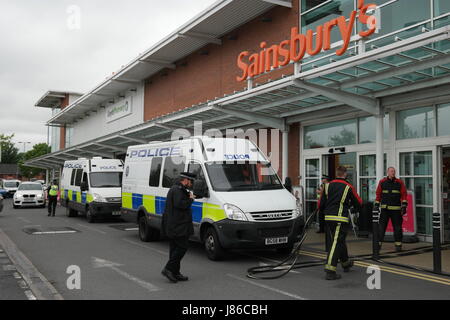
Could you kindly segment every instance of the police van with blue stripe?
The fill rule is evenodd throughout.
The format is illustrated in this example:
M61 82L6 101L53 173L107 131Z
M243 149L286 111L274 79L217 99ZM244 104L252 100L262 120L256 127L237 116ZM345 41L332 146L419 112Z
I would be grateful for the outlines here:
M68 217L74 217L81 213L86 215L87 219L90 223L94 222L98 217L104 216L111 217L120 217L121 213L121 188L123 172L123 162L118 159L104 159L100 157L95 157L91 159L81 158L77 160L67 161L64 164L61 180L60 193L60 202L62 206L66 207Z
M192 137L188 139L166 142L154 143L129 147L126 156L122 190L122 217L126 220L138 223L140 240L147 242L160 240L161 234L161 224L167 193L182 172L194 173L197 177L192 190L197 197L192 206L192 214L194 226L194 234L191 239L203 243L208 257L213 260L221 259L227 250L236 249L278 249L282 251L290 250L297 240L304 223L304 218L298 201L283 185L270 162L252 142L246 139L226 138Z

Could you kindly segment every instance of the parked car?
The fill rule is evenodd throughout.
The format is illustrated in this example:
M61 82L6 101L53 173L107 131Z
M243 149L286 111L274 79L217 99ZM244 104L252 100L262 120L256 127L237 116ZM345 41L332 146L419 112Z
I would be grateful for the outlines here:
M29 206L39 206L43 208L45 207L45 196L43 187L40 183L30 182L24 182L19 185L18 189L14 195L13 200L13 206L15 209L20 207Z

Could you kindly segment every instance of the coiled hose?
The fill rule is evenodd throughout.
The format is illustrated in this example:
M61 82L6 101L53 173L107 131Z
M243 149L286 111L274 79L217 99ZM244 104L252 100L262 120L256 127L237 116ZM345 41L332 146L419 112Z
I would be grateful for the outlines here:
M267 280L280 278L289 273L292 269L296 267L299 256L298 253L303 243L307 237L307 231L309 226L313 219L317 214L318 210L316 209L308 218L303 229L300 239L295 248L290 254L289 256L282 261L276 264L272 265L259 266L250 268L247 271L247 277L253 279L262 279ZM302 266L307 266L322 265L324 262L310 261L306 261L301 263ZM262 276L257 274L281 271L279 274L270 276ZM288 263L291 259L292 263Z

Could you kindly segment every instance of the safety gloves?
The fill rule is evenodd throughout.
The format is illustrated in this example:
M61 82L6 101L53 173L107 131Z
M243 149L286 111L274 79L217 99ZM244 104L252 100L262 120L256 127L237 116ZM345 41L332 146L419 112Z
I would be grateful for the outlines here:
M404 215L407 213L407 203L403 202L401 208L401 214Z
M379 212L380 208L380 204L379 202L375 202L374 204L373 211Z

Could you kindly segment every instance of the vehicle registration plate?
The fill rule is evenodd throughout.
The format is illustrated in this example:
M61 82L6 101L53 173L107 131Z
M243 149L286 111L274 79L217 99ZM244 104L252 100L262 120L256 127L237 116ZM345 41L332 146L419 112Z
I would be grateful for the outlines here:
M119 211L113 211L112 214L113 216L117 216L121 215L121 212Z
M268 245L272 245L279 244L288 243L288 237L279 237L277 238L266 238L265 240L265 244Z

